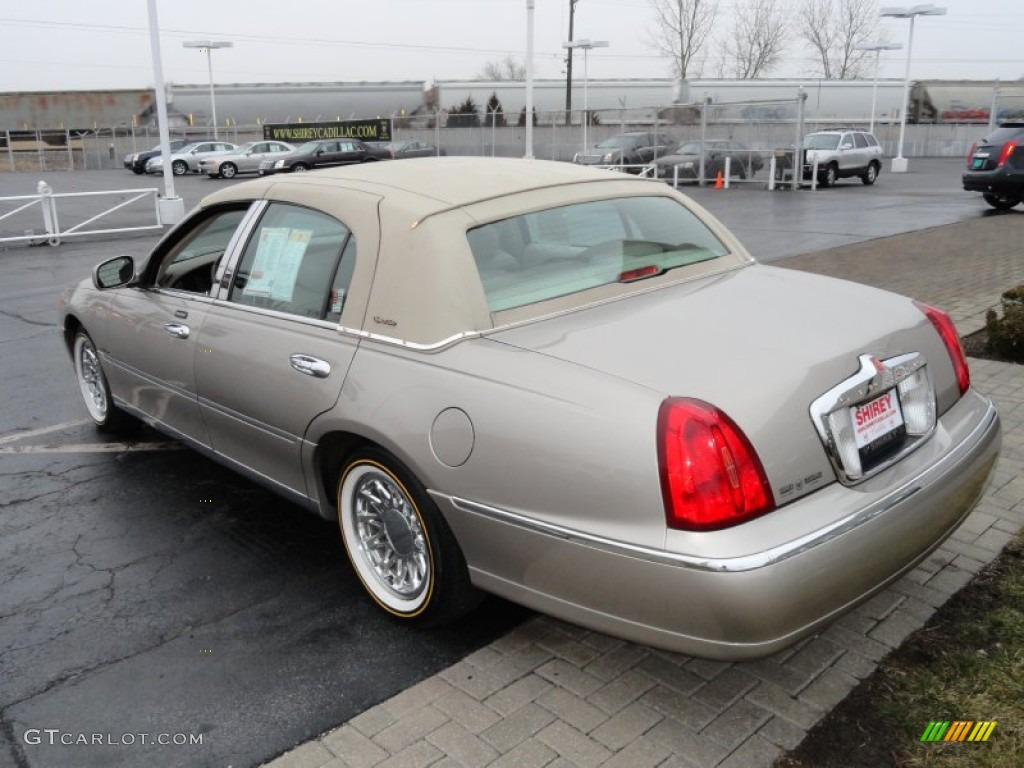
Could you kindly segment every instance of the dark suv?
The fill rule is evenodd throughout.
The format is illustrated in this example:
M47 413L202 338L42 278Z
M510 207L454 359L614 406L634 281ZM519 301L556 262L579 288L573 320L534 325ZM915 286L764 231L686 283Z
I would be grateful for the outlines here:
M982 192L985 202L999 210L1007 210L1020 203L1024 194L1024 122L1003 123L971 148L962 180L964 189L968 191Z

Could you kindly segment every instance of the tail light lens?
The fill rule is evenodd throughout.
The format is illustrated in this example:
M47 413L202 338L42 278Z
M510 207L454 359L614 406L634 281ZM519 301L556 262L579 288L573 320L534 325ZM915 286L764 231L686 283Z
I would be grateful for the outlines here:
M1003 146L997 162L997 167L1001 167L1005 165L1011 155L1018 145L1017 141L1007 141Z
M775 502L764 469L750 442L739 428L724 412L701 400L686 398L669 398L663 402L659 412L658 427L659 466L667 523L670 528L689 530L715 530L738 524L775 508Z
M970 150L967 156L966 164L969 169L972 164L974 154L977 147L977 143L972 143Z
M954 324L951 319L945 312L924 303L915 301L915 305L923 312L938 332L945 346L953 365L957 380L960 394L964 394L970 386L970 374L968 364Z

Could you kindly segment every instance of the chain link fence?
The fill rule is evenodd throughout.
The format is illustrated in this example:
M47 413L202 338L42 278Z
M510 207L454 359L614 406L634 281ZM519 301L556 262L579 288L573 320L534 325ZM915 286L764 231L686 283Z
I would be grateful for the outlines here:
M727 104L681 104L643 108L589 110L584 143L584 111L572 110L567 121L565 111L534 112L533 155L541 159L571 161L576 153L623 132L644 131L667 134L678 146L688 142L728 141L744 146L749 153L767 156L799 143L798 129L803 133L837 127L866 129L866 120L805 120L800 127L798 99ZM88 131L50 130L0 130L0 171L45 171L106 170L124 167L124 156L158 146L160 133L152 127L135 129L111 128ZM525 116L498 113L455 116L442 112L393 120L393 141L420 141L436 145L447 155L522 157L526 146ZM907 157L965 157L971 145L988 132L985 123L948 123L907 125L903 154ZM218 139L238 144L263 139L262 125L231 125L218 130ZM889 120L875 123L875 133L888 157L897 155L899 122ZM209 127L172 129L170 137L200 140L213 139ZM1002 112L1015 112L1017 103L1006 103Z

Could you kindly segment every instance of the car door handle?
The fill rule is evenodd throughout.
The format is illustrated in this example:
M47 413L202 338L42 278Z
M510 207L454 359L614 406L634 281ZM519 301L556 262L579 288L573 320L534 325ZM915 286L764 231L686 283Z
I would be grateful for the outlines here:
M175 323L169 323L164 325L164 329L168 334L177 338L186 339L190 336L190 329L187 325Z
M325 378L330 375L331 367L327 361L304 354L294 354L290 356L290 364L293 369L303 374L320 378Z

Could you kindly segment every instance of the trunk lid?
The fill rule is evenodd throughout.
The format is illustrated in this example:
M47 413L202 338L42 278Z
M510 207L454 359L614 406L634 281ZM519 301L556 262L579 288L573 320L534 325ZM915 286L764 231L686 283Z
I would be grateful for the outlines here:
M785 503L835 480L835 473L809 414L811 402L858 371L860 354L884 359L912 351L925 354L937 392L940 413L959 397L947 352L926 317L907 298L861 285L791 270L755 265L728 274L677 285L494 333L493 339L605 373L653 390L661 396L697 397L725 411L748 436L763 463L778 503Z

